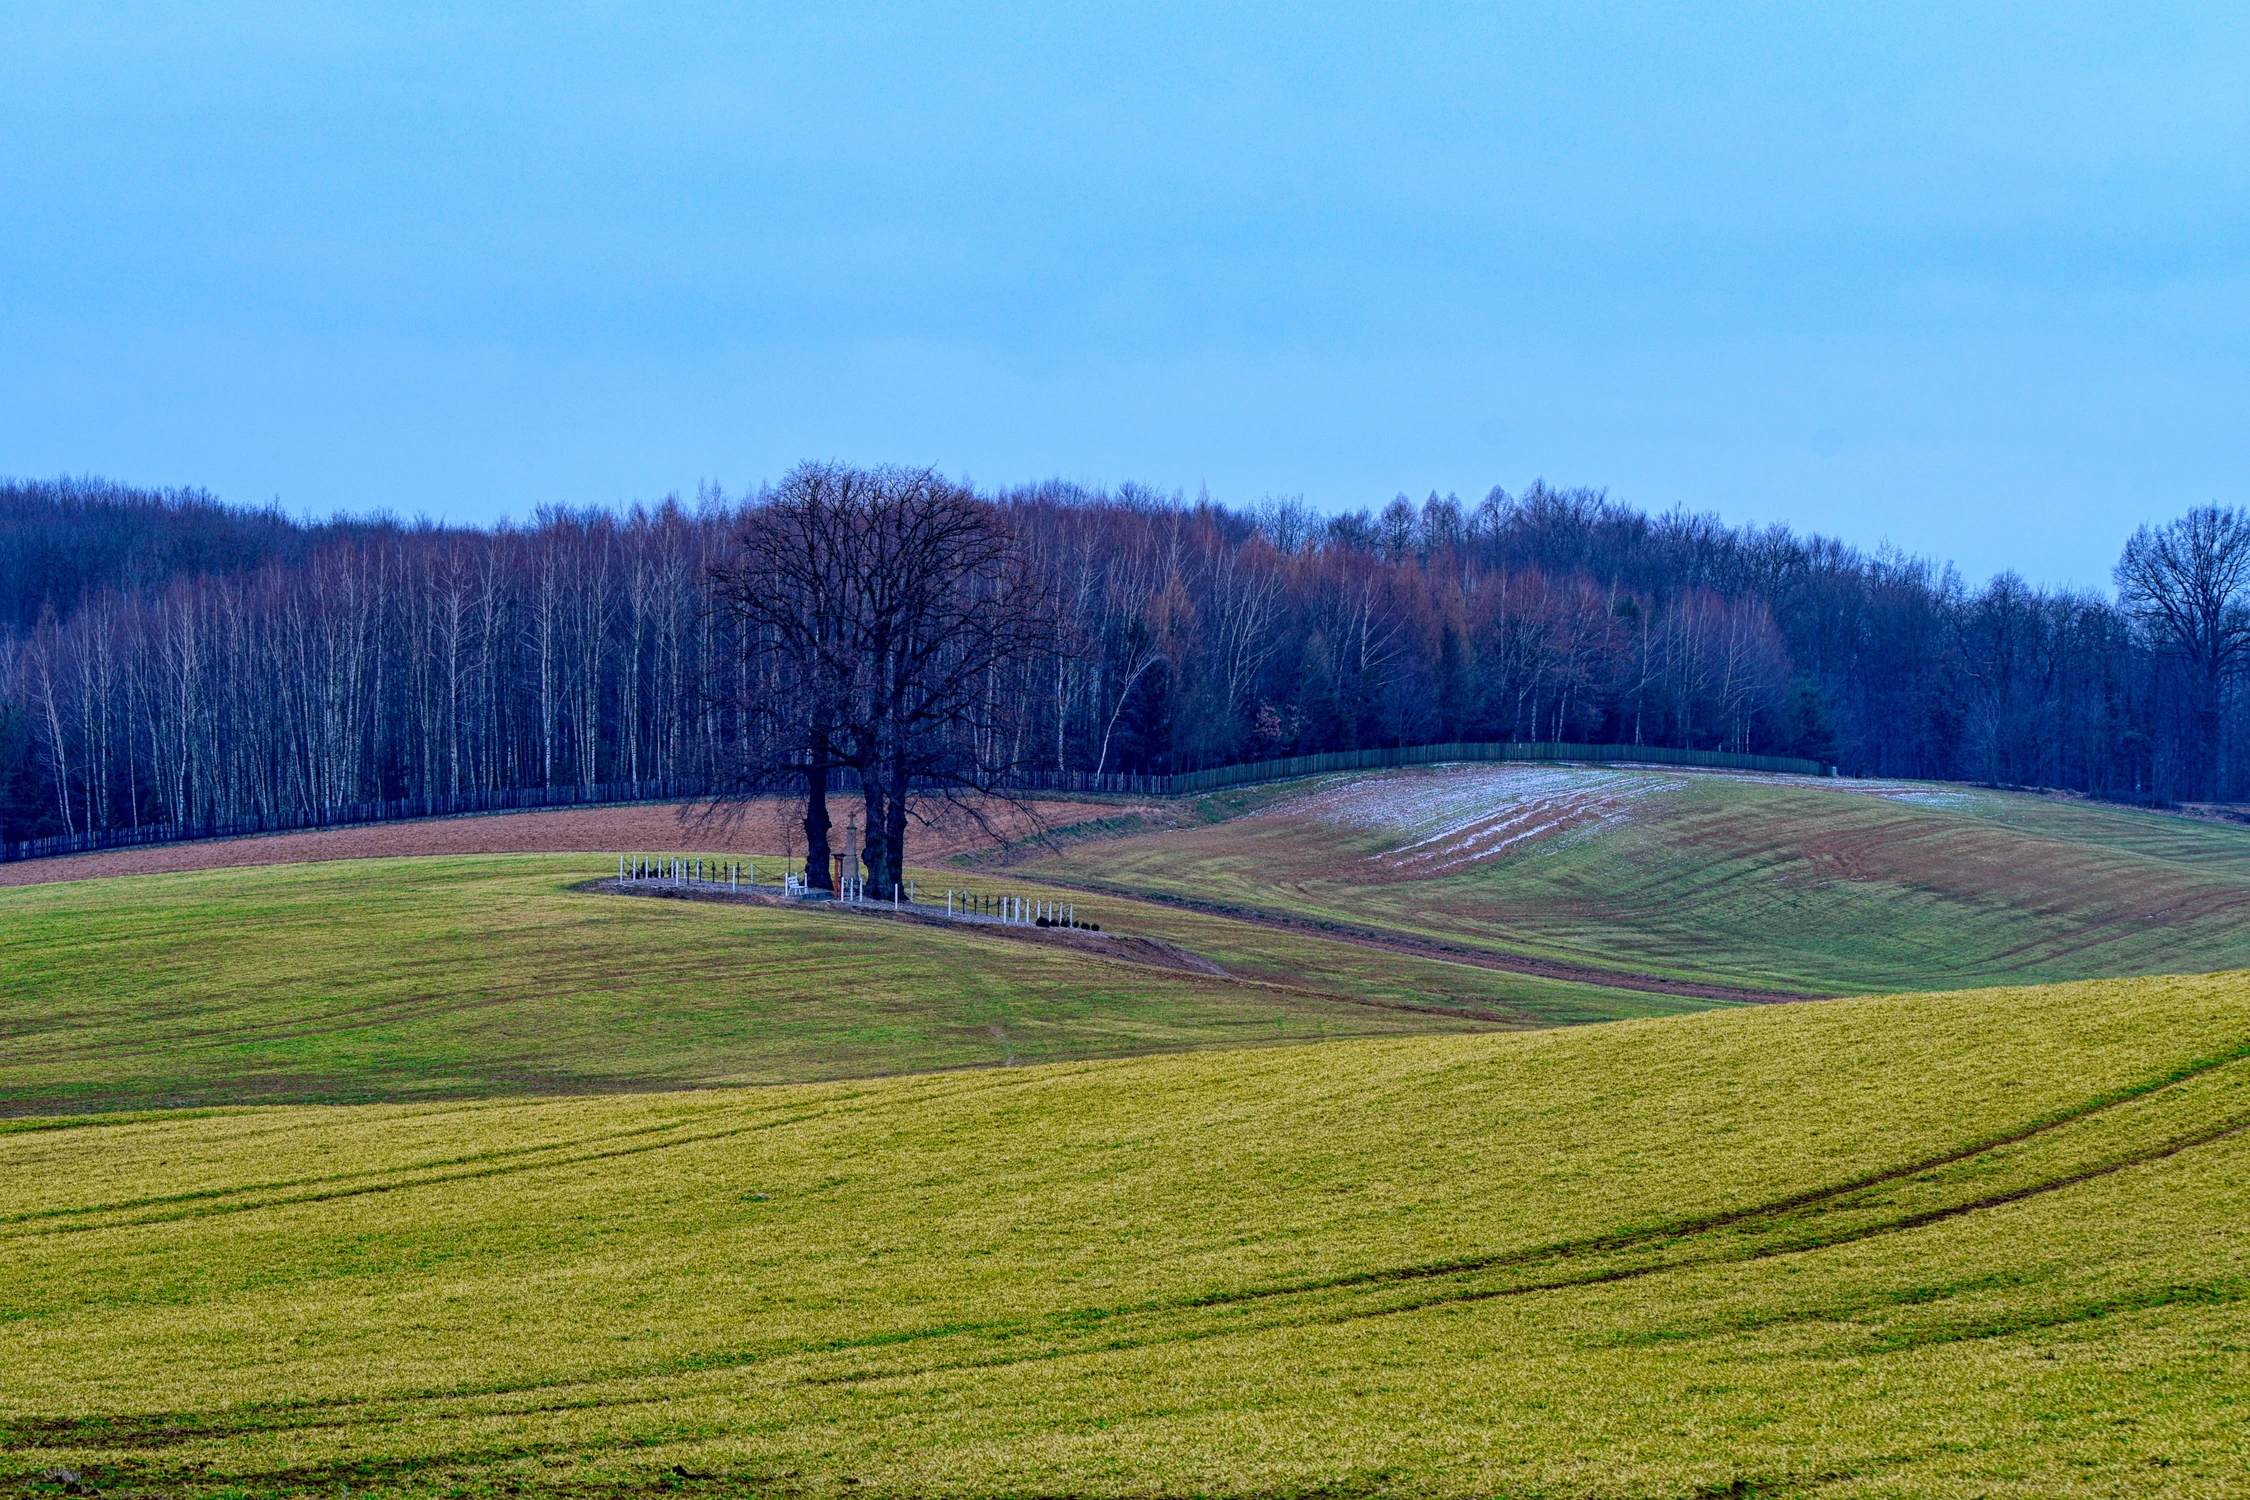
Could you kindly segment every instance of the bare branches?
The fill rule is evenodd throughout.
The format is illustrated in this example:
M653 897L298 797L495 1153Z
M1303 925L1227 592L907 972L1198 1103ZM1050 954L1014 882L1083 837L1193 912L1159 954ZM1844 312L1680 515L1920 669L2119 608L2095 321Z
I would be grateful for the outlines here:
M2246 608L2245 589L2250 583L2250 517L2238 510L2206 505L2157 530L2141 526L2127 544L2114 574L2123 608L2161 647L2189 664L2201 693L2198 705L2199 752L2213 786L2227 782L2225 738L2221 726L2228 689L2250 655L2250 608Z
M923 798L932 816L1096 774L1154 774L1323 750L1467 739L1587 740L1802 754L1876 774L1972 777L2158 798L2249 795L2250 520L2212 506L2134 536L2119 564L2115 600L1997 580L1977 591L1924 560L1682 514L1646 517L1597 492L1532 487L1467 508L1448 497L1323 518L1290 501L1247 514L1135 488L1106 494L1060 484L978 496L932 472L813 465L757 497L606 512L544 510L530 526L471 531L376 520L311 526L214 510L206 501L0 487L0 816L13 838L140 824L312 816L337 803L617 785L694 794L837 790L869 832L870 879L897 871Z
M2245 587L2250 584L2250 519L2241 510L2201 507L2162 528L2140 527L2129 541L2114 573L2122 606L2158 640L2193 664L2206 679L2215 682L2239 668L2250 651L2250 610L2245 610Z
M994 506L928 470L862 470L808 464L744 519L737 559L717 576L720 595L742 624L742 647L756 667L753 701L745 705L744 783L768 786L793 774L803 777L809 851L823 859L828 848L825 803L831 771L846 767L856 776L866 812L864 858L868 877L880 886L902 881L905 829L915 793L997 792L1020 767L1025 693L1020 677L1052 645L1052 603Z

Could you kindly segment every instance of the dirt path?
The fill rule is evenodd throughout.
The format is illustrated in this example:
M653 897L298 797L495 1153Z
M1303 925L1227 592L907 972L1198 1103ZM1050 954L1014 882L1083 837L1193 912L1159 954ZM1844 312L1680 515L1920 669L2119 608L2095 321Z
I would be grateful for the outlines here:
M1055 947L1063 947L1097 956L1222 978L1234 978L1224 968L1201 956L1158 939L1084 929L1017 924L990 918L948 916L940 908L873 901L860 905L788 897L770 885L746 890L713 883L676 885L660 880L622 882L610 877L586 883L581 889L606 894L651 898L784 907L789 909L906 922Z
M0 887L115 876L364 858L511 853L622 853L778 856L787 847L802 848L802 833L790 840L792 806L779 800L754 802L730 825L698 818L696 804L652 803L472 815L158 845L0 864ZM909 853L918 863L994 847L996 843L963 815L909 832ZM1054 827L1115 814L1115 807L1058 801L1035 804L1030 811L1001 809L992 820L1005 837L1023 837L1039 826Z
M909 922L964 931L982 937L1066 948L1100 958L1184 972L1287 995L1382 1010L1480 1022L1518 1029L1542 1024L1529 1015L1470 1006L1423 1005L1362 996L1234 974L1205 957L1160 939L1075 929L1026 926L979 919L960 920L923 907L892 908L879 902L861 906L801 902L764 887L754 892L713 885L672 886L657 881L624 883L612 878L589 882L579 889L629 897L780 906L826 912L845 917Z
M1638 992L1757 1004L1789 1003L1834 998L1828 995L1697 982L1466 947L1322 921L1292 918L1257 909L1090 883L1074 887L1053 884L1055 889L1073 889L1165 906L1249 924L1423 958L1545 978Z

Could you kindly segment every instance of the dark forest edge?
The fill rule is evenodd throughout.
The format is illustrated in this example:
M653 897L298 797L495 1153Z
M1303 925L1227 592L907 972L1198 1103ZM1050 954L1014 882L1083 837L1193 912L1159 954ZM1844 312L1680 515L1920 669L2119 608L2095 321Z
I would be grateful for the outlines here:
M2242 798L2248 529L2237 512L2206 508L2127 543L2116 596L2032 589L2011 573L1971 591L1949 567L1776 528L1729 528L1710 516L1643 514L1596 491L1532 488L1467 507L1450 496L1327 518L1287 499L1240 511L1137 489L1096 492L1058 483L979 496L1004 522L1015 560L1055 606L1053 642L1004 664L1011 741L994 756L1024 773L1172 776L1289 757L1470 742L1625 744L1833 762L1848 773L2050 788L2141 802ZM314 822L341 806L590 791L613 783L719 786L737 775L757 696L739 614L721 606L719 581L767 493L609 511L545 509L530 524L479 530L369 516L309 524L202 494L64 480L0 484L0 841L181 824Z

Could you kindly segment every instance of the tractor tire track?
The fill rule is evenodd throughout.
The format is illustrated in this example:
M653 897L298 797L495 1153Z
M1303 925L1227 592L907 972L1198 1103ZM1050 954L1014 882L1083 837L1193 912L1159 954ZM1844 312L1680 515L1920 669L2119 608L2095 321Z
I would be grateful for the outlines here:
M1083 879L1071 886L1039 881L1050 889L1087 891L1226 919L1279 931L1299 933L1408 956L1548 979L1647 993L1755 1004L1793 1003L1837 997L1822 993L1776 990L1684 980L1556 960L1496 952L1323 919L1293 918L1259 909L1160 892L1131 889Z

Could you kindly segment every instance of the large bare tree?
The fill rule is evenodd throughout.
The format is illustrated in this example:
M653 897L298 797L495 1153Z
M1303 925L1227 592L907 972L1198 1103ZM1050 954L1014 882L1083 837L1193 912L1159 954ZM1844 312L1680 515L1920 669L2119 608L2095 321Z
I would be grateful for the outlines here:
M745 626L740 635L758 670L751 677L744 782L754 788L802 778L809 867L825 889L832 820L827 804L829 772L840 766L856 772L865 809L864 877L879 891L903 882L905 836L919 797L949 803L982 818L985 798L1009 795L1012 774L1029 754L1020 708L1027 696L1021 675L1049 651L1053 631L1048 597L995 506L930 471L803 465L745 519L738 556L718 576L720 596Z
M2186 664L2195 688L2198 736L2209 788L2222 793L2225 782L2223 716L2227 686L2250 654L2250 609L2245 608L2245 591L2250 582L2250 516L2239 510L2206 505L2158 529L2141 526L2127 544L2114 573L2122 605L2161 646Z
M878 891L902 884L906 830L919 793L981 819L991 798L1009 799L1015 776L1032 756L1025 715L1029 671L1051 655L1055 631L1052 598L994 505L929 471L885 470L876 475L865 519L857 584L865 659L872 690L854 719L867 821L866 870Z
M857 588L872 481L865 473L841 466L805 464L742 519L735 556L713 570L718 599L739 620L741 644L753 670L745 678L739 780L752 793L796 781L803 789L807 878L817 889L832 889L829 784L834 767L855 758L860 746L852 731L870 679Z

